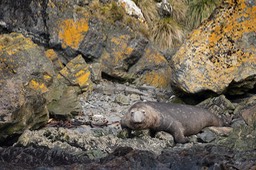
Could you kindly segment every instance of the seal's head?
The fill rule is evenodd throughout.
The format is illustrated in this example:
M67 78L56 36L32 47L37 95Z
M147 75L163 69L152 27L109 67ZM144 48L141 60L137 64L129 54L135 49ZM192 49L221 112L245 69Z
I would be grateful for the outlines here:
M151 107L145 103L143 102L138 102L131 106L127 113L126 114L122 119L121 124L128 127L132 129L136 129L140 130L141 129L145 129L149 128L154 124L156 120L155 115Z

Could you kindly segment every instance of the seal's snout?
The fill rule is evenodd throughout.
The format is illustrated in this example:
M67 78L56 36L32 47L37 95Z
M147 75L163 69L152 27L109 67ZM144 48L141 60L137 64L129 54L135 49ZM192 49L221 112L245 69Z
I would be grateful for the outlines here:
M142 123L144 121L145 117L144 113L146 112L142 111L133 111L135 112L131 112L131 115L133 123L138 124Z

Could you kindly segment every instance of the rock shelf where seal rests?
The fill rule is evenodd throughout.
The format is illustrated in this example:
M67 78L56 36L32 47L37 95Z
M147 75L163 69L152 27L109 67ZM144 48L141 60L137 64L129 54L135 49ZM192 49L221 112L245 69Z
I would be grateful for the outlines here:
M223 124L222 120L212 113L205 109L194 106L179 104L168 103L154 102L137 102L129 108L128 112L123 116L121 120L121 124L122 128L125 128L129 130L135 130L150 129L153 135L154 134L159 131L164 131L169 133L173 136L176 143L184 143L188 142L187 136L193 135L198 133L204 128L210 126L222 126Z

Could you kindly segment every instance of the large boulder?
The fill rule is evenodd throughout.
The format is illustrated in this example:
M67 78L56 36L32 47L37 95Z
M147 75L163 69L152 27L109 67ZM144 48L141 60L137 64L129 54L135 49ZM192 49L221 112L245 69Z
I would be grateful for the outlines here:
M172 66L172 82L175 87L187 93L196 93L204 91L211 91L219 94L225 92L232 94L241 94L253 88L256 82L256 32L256 6L255 1L241 0L236 0L234 1L225 1L221 7L217 8L210 18L197 29L193 31L187 40L173 57L171 62Z
M141 20L136 19L132 16L126 15L124 3L120 1L119 6L115 1L111 1L104 3L100 3L103 1L81 1L59 0L46 1L28 0L19 1L14 3L7 1L1 1L0 6L3 11L0 11L0 27L3 27L10 31L18 31L26 35L30 35L33 40L41 44L46 45L54 50L56 54L55 57L52 50L48 50L46 54L51 57L54 64L57 68L56 71L60 71L63 67L57 60L66 65L80 53L86 62L91 64L93 72L97 73L94 77L98 83L102 73L103 77L124 82L133 82L139 85L146 84L162 88L168 88L170 85L170 68L167 61L161 53L150 44L145 36L133 30L131 25L138 27L142 24ZM144 24L142 30L147 26ZM123 21L128 23L122 23Z
M92 89L91 73L89 69L89 65L85 61L81 55L78 56L71 60L65 67L60 70L58 75L55 78L52 85L49 87L49 91L46 96L48 103L48 108L50 113L56 115L56 116L67 117L82 111L82 108L80 99L85 100L90 93Z
M168 62L163 55L156 50L145 38L141 37L137 37L129 32L127 33L121 31L117 31L114 33L110 33L107 40L106 47L101 57L102 71L104 73L112 78L130 82L134 82L138 85L146 84L161 88L168 88L170 85L170 77L171 71Z
M51 84L54 73L51 61L44 55L44 50L32 42L31 39L23 37L21 34L14 33L6 35L0 35L0 111L0 142L4 140L8 137L15 134L21 134L25 129L38 128L47 122L49 114L46 105L46 100L43 95L48 91L48 86Z
M33 36L33 39L38 41L42 43L47 43L49 38L47 32L48 28L45 22L47 18L47 13L46 15L45 10L47 6L47 0L41 0L43 1L35 0L19 0L11 2L12 1L5 0L1 0L0 3L0 26L7 28L9 31L22 32L23 34L27 34Z

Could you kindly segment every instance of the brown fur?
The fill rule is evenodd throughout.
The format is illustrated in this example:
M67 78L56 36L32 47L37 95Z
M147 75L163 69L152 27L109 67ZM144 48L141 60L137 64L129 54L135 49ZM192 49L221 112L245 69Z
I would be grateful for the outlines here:
M175 142L184 143L188 142L188 139L184 136L187 136L199 133L203 128L210 126L222 126L222 121L215 115L204 109L198 107L187 105L166 103L152 102L138 102L132 105L128 111L121 120L121 124L122 128L126 128L134 130L150 129L152 132L163 131L170 133L174 138Z

